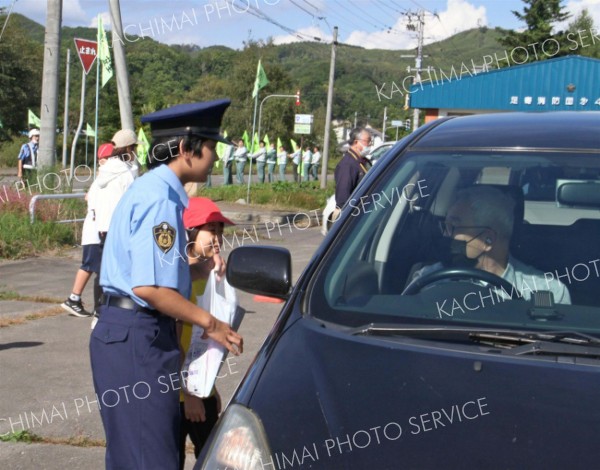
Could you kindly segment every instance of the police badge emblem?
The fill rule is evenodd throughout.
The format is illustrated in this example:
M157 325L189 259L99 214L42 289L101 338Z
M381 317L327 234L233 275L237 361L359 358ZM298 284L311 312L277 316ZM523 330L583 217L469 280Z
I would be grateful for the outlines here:
M167 253L173 246L175 241L176 230L166 222L163 222L153 227L153 233L156 245L160 248L163 253Z

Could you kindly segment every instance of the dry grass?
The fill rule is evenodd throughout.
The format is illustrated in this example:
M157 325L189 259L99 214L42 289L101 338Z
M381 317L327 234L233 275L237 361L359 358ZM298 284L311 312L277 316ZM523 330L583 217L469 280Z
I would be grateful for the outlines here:
M18 318L12 318L0 319L0 328L14 326L23 324L29 321L36 320L43 318L53 317L65 312L60 306L56 306L31 314Z

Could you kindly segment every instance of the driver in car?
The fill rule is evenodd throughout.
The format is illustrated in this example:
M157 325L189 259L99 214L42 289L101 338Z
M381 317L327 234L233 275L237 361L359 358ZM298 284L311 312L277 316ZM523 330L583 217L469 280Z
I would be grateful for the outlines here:
M450 267L458 267L479 269L495 275L507 281L516 289L517 296L529 301L535 291L548 291L552 293L555 303L571 304L569 291L565 285L552 277L548 279L543 272L516 259L508 251L514 223L514 202L511 197L493 187L474 186L458 191L445 219L441 224L442 233L449 241L451 258ZM440 262L426 266L415 273L412 280L425 276L448 266Z

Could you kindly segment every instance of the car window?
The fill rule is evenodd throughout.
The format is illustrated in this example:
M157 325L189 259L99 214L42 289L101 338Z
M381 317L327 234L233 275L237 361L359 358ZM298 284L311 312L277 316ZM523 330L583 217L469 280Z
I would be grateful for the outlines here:
M309 314L330 321L350 325L362 325L372 322L404 322L473 323L506 327L569 328L600 333L600 167L599 154L544 153L414 152L389 162L388 168L364 196L350 200L346 209L350 214L313 280L307 305Z

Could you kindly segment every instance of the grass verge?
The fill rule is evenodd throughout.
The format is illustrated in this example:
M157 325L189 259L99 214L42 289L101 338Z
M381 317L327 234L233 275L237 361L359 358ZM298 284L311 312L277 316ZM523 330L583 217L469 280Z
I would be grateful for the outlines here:
M327 198L334 193L335 186L333 182L329 183L326 189L320 189L319 181L311 181L302 183L280 182L250 185L250 203L280 209L300 209L313 210L325 207ZM247 186L235 184L200 189L199 195L218 201L234 202L240 199L246 200Z
M40 443L49 444L68 445L78 447L105 447L107 443L103 440L93 439L83 435L64 438L43 437L25 430L22 430L17 432L13 432L0 436L0 441L4 442L25 443Z

